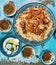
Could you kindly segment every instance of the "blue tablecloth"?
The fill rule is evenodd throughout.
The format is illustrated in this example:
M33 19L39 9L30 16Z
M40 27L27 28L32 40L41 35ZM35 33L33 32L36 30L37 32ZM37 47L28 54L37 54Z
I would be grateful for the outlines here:
M41 53L41 51L46 49L51 50L55 54L55 57L56 57L56 39L52 36L51 39L45 43L45 46L43 48L41 46L33 46L35 50L35 54L38 55ZM40 60L38 59L34 56L34 58L31 59L30 61L29 60L25 60L21 55L21 53L14 57L9 58L9 60L11 60L11 61L18 61L19 59L20 61L24 62L24 61L30 63L30 62L34 62L35 63L38 62ZM2 11L2 8L4 5L8 0L0 0L0 18L6 18L9 19L12 23L13 24L13 19L14 17L8 17L4 15L3 11ZM36 1L36 2L39 2L39 0L10 0L13 1L17 5L18 9L25 4L30 2L35 2ZM56 18L56 0L54 0L55 1L55 6L54 7L52 5L49 4L47 5L52 11L53 12ZM2 52L0 51L0 60L6 58L7 59L7 57L4 54L2 54ZM2 33L0 33L0 42L3 37L6 36L7 34L2 34ZM3 44L1 43L1 44ZM12 33L13 33L13 32ZM23 44L23 43L22 43ZM1 49L0 49L1 50Z

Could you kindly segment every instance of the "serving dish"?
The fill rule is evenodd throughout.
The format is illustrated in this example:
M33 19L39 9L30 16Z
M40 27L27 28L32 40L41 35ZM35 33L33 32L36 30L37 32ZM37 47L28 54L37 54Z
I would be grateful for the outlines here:
M26 44L33 45L41 45L48 41L50 39L54 32L55 28L55 18L52 11L45 5L40 3L34 2L30 3L29 3L21 7L17 12L14 19L14 25L13 23L14 31L15 33L22 42ZM37 42L39 41L29 41L28 39L24 38L20 35L18 35L18 32L17 34L15 25L17 18L20 14L21 13L27 9L27 8L31 8L33 6L37 6L47 9L45 10L49 13L50 17L51 21L52 19L53 27L53 31L52 29L48 36L48 38L42 41Z
M17 39L19 41L19 39L15 36L14 35L8 35L4 37L1 39L1 42L0 42L0 50L1 50L1 52L6 56L8 57L12 57L15 56L20 53L22 47L22 44L20 42L17 42ZM15 49L15 44L16 44L16 41L18 45L17 50L16 51L14 50L14 52L10 53L11 51L10 50L11 48L14 48ZM7 46L6 46L6 43L9 43L13 45L9 45L7 44ZM15 41L13 42L13 40ZM10 47L13 46L13 47ZM12 39L14 39L12 40ZM12 41L11 41L12 40ZM15 44L14 44L15 43ZM6 47L5 46L6 46ZM9 47L8 46L9 46Z

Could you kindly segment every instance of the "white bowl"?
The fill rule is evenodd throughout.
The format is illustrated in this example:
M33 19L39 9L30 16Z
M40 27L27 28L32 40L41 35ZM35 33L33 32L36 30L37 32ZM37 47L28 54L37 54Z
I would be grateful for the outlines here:
M51 60L49 62L43 61L42 57L45 52L43 52L41 56L41 60L44 64L48 65L53 63L55 59L55 57L54 53L51 52L52 54Z
M4 6L9 3L13 4L15 6L15 10L12 14L8 15L3 11L3 7L2 9L3 13L7 16L11 16L15 15L16 11L17 11L17 7L14 2L10 1L8 1Z
M32 59L35 55L35 53L34 49L30 46L24 46L21 52L24 59L28 60ZM24 57L22 51L26 48L28 47L31 48L33 52L32 56L28 58Z
M11 22L7 19L3 18L0 18L0 20L4 20L2 19L8 20L8 21L10 24L10 28L6 30L1 31L0 29L1 34L2 32L5 33L9 32L11 30L12 26Z

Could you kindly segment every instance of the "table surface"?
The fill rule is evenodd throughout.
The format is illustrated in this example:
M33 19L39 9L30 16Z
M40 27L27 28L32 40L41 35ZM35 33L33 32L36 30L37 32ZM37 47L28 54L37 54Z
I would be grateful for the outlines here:
M46 42L44 47L42 48L41 46L33 46L34 49L35 49L35 53L36 55L40 55L41 52L42 52L42 50L46 50L47 49L51 51L55 54L55 57L56 57L56 39L52 36L50 40ZM21 53L14 57L9 58L9 60L11 60L11 61L17 61L19 60L23 62L27 62L27 63L30 63L31 62L35 63L39 61L39 59L37 59L35 56L30 61L29 60L26 60L22 57ZM4 15L2 11L2 8L4 5L8 0L0 0L0 18L6 18L9 19L12 23L13 24L13 19L14 17L8 17ZM35 2L35 1L39 2L39 0L10 0L13 1L17 6L19 10L19 8L25 4L30 2ZM53 13L53 12L56 18L56 0L54 0L55 1L55 6L54 7L52 5L48 4L47 6L52 10ZM2 54L2 52L0 51L0 60L5 58L7 59L7 57L4 54ZM6 36L7 34L2 34L2 33L0 33L0 39L2 39L4 36ZM13 32L11 34L13 34ZM1 40L0 41L1 41ZM23 44L23 43L22 43ZM1 49L0 49L1 50Z

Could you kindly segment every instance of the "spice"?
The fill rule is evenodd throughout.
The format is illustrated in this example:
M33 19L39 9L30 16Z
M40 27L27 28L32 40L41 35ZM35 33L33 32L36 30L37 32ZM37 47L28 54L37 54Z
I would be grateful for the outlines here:
M3 9L4 13L8 15L11 15L13 12L14 14L15 8L14 4L10 3L9 3L5 5Z
M42 57L43 61L47 61L51 60L52 54L49 50L48 52L45 52Z
M22 51L24 57L28 58L32 56L33 53L32 48L27 47L23 49L25 50Z
M8 30L10 28L10 24L8 20L3 19L1 20L0 21L0 29L1 31L6 30Z

